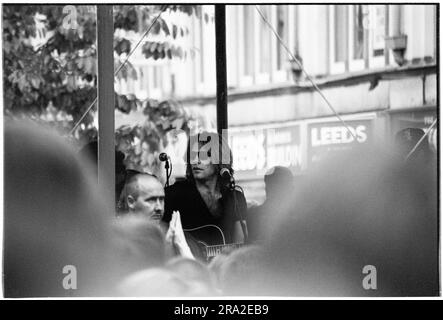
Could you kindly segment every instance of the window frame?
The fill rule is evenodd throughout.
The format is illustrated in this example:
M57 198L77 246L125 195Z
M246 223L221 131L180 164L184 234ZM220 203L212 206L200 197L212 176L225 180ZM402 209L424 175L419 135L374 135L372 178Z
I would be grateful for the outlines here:
M255 26L254 33L254 37L255 41L254 46L254 52L257 53L255 56L254 67L255 65L255 84L269 84L271 81L271 75L273 67L273 55L272 51L273 45L273 40L272 33L270 29L265 29L269 31L269 41L270 45L269 47L270 63L267 67L267 72L261 72L260 67L260 63L261 57L259 54L261 52L260 47L261 44L260 39L260 27L264 22L258 12L255 12L254 17ZM273 5L266 5L270 7L269 8L270 19L272 24L273 11L272 9ZM265 27L268 28L268 26Z
M271 56L273 57L272 62L272 75L271 81L277 83L282 83L288 81L288 66L290 58L283 47L275 36L271 36L271 45L273 54ZM290 34L289 30L290 12L292 6L288 5L281 5L284 9L285 20L284 31L286 35L286 44L291 51L292 47L290 43ZM278 33L278 5L272 5L271 10L273 21L272 25L276 25L274 26ZM286 57L286 60L282 61L282 67L283 68L279 69L278 62L278 53L277 47L280 46L283 52L283 56ZM284 37L282 41L285 41Z
M252 66L253 66L251 75L245 75L245 47L246 43L245 39L245 18L244 20L245 12L245 5L241 5L243 6L239 6L238 15L239 31L239 35L238 39L239 43L239 67L238 65L239 73L239 83L242 87L246 86L250 86L254 83L255 63L256 58L255 55L252 55L251 59L253 59ZM252 25L254 29L253 40L254 41L253 46L253 50L256 51L256 44L255 33L256 29L255 22L255 15L252 15L253 19L252 20Z
M384 33L384 37L386 37L386 27L388 19L387 15L388 15L387 5L383 4L375 4L371 5L368 5L369 14L369 27L367 39L368 55L368 69L386 67L386 62L385 58L387 49L386 47L386 43L384 43L384 48L383 55L379 56L374 56L373 53L374 43L373 45L374 30L373 26L376 22L376 13L375 9L376 9L375 5L383 6L385 18L385 24L383 27Z
M335 61L336 38L335 31L335 19L336 5L328 5L329 29L329 70L330 74L338 74L346 72L346 60L338 62ZM349 47L349 42L347 38L346 42L346 46ZM346 47L345 50L348 56L348 50ZM347 13L350 10L346 10ZM348 33L346 36L348 37Z
M355 10L356 6L359 6L354 4L349 6L348 11L348 23L349 21L348 30L348 51L349 71L362 71L365 67L365 58L366 36L364 31L363 33L363 58L359 59L354 59L354 42L353 44L354 38L354 23L356 19Z

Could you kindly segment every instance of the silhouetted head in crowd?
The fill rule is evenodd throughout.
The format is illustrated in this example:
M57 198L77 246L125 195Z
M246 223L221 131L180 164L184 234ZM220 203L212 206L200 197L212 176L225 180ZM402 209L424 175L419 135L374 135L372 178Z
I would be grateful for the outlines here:
M126 274L152 267L163 267L166 261L166 246L164 234L157 223L152 221L146 217L141 215L122 215L115 220L113 228L112 240L113 244L113 251L115 255L115 259L120 266L120 273Z
M276 219L278 225L266 246L265 273L256 279L262 284L259 292L270 295L311 296L411 296L434 295L438 294L438 275L437 168L430 170L416 162L408 163L398 161L391 151L370 148L358 150L327 159L312 172L308 172L307 177L293 195L296 200L290 210ZM375 266L376 274L364 274L365 266Z
M163 268L151 268L143 270L131 274L127 276L121 281L117 287L118 296L135 297L178 297L189 296L189 286L187 282L178 275L173 272Z
M108 289L113 280L108 231L109 224L114 215L112 211L107 211L106 201L91 178L92 169L78 159L75 153L62 138L31 123L14 123L5 123L4 183L4 288L6 297L83 296L112 294Z
M285 167L281 166L277 166L270 169L266 174L264 178L265 184L265 189L267 201L278 201L290 192L292 191L293 183L293 176L291 170Z
M232 248L226 247L228 248L223 249L221 253L214 257L213 257L208 266L212 273L215 279L215 284L217 288L221 290L220 279L220 270L228 256L235 250Z
M125 156L124 153L118 150L115 150L115 196L116 201L118 200L124 185L126 167L124 163ZM89 161L92 168L93 168L95 175L97 175L98 169L98 140L93 140L82 147L79 152L80 156L87 161Z
M176 257L167 262L166 268L171 271L180 276L180 278L185 280L189 285L189 295L194 296L206 296L215 295L215 280L208 266L197 260L186 258L180 257Z
M234 251L225 257L218 268L218 284L223 294L232 296L243 295L253 296L257 294L256 290L262 282L258 279L264 275L263 262L264 264L264 252L262 248L258 246L247 246Z
M122 193L122 200L124 203L124 207L129 213L141 215L146 217L150 220L157 223L162 220L164 213L164 202L165 194L163 185L160 182L155 176L147 173L139 172L135 172L127 178Z
M403 158L406 158L413 149L424 135L425 133L423 129L417 128L406 128L396 133L395 138L396 147L399 155ZM424 138L413 153L409 156L409 160L413 160L424 161L428 158L431 152L429 146L428 139Z
M293 204L289 201L293 199L294 187L294 178L290 169L281 166L272 167L264 176L266 199L262 205L250 208L247 221L249 236L249 242L253 243L265 240L272 231L273 226L275 223L275 217L289 209L287 207Z

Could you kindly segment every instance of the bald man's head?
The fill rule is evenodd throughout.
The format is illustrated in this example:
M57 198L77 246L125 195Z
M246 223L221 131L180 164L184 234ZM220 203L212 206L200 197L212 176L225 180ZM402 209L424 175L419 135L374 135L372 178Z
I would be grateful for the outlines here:
M147 217L151 220L158 221L158 222L162 220L164 212L164 199L165 195L163 186L156 177L145 173L141 173L133 176L127 183L125 187L125 199L128 210L132 213L141 214Z

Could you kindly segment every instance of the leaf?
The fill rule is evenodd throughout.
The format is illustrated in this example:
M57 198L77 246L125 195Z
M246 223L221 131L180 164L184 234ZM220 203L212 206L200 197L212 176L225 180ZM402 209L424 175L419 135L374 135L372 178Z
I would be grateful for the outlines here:
M169 59L172 59L172 54L171 49L167 49L169 50L166 50L166 54Z
M161 29L161 24L157 19L157 21L153 27L152 28L152 32L155 34L159 34Z
M32 77L31 79L31 83L34 88L37 89L39 88L41 81L39 77Z
M178 57L181 59L183 58L183 49L180 47L178 47L177 52Z
M182 127L184 123L184 119L182 118L178 118L174 120L171 124L172 127L177 130L182 128Z
M84 72L88 74L94 74L95 64L95 59L94 59L91 57L87 57L86 59L85 57L84 68Z
M162 19L161 22L162 20L162 29L166 36L170 36L170 31L168 26L166 22Z
M154 42L150 42L149 45L150 43L150 51L153 53L156 51L157 47L158 44Z
M176 39L177 35L178 29L176 25L173 25L173 30L172 34L174 39Z

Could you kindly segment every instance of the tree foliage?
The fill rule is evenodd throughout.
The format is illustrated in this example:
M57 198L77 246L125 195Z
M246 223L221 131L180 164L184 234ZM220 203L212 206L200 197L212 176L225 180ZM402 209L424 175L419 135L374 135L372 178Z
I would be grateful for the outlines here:
M67 131L77 123L96 97L97 70L96 25L96 6L75 6L76 13L76 28L66 28L64 21L67 15L62 5L3 5L4 107L5 115L13 117L25 115L61 127ZM156 164L138 151L143 146L152 155L161 150L167 132L173 128L186 130L187 115L179 105L169 100L160 102L151 100L139 101L134 97L115 95L115 107L123 112L128 113L141 108L146 119L142 126L127 127L118 129L116 135L117 143L127 151L131 160L137 165L151 165ZM142 51L147 59L169 59L185 57L185 50L173 43L173 39L186 36L189 32L184 26L168 23L161 16L153 26L150 34L165 36L162 41L148 41L143 44ZM159 5L115 5L114 10L114 28L142 33L152 24L154 19L164 7ZM83 142L93 138L96 133L93 124L93 112L89 112L74 136ZM114 37L115 62L116 68L121 63L118 58L131 52L133 43L124 36ZM170 5L167 10L179 11L190 16L201 16L200 6L190 5ZM129 61L117 76L122 77L133 76L133 67ZM35 39L40 37L46 40L36 44Z
M178 130L189 132L188 123L189 119L184 110L173 100L159 102L155 100L148 100L142 113L149 115L142 124L131 126L123 126L117 129L116 134L116 139L118 143L117 148L126 154L126 165L138 170L146 168L162 177L162 170L160 161L158 159L160 152L165 148L167 143L174 139L174 133Z

